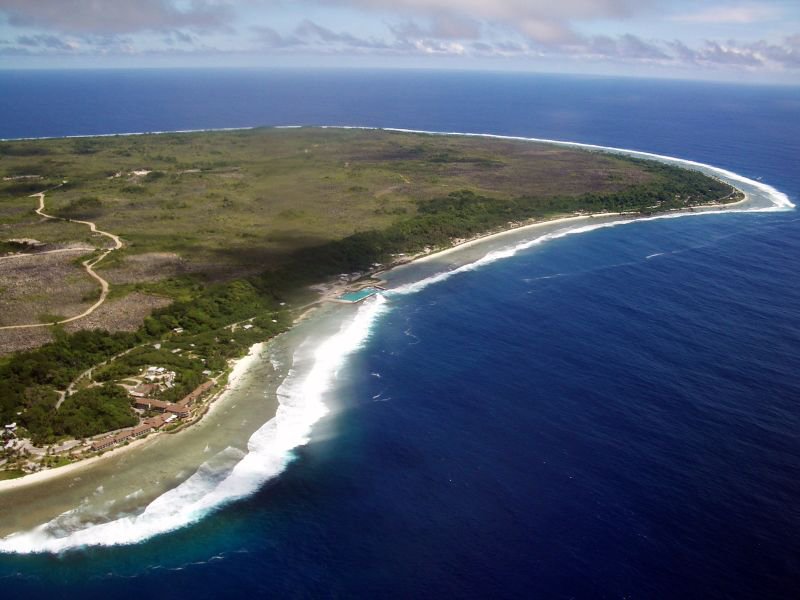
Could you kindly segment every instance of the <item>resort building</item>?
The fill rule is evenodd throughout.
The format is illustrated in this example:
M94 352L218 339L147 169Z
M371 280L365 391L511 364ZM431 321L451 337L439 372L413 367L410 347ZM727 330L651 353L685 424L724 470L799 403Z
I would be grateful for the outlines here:
M178 400L178 404L184 405L188 405L195 401L213 386L215 382L213 380L209 380L200 385L194 390L189 394L179 401Z
M151 366L145 370L144 377L149 383L156 383L167 388L171 388L174 384L176 373L173 371L168 370L164 367Z
M187 418L191 415L189 407L173 403L168 406L165 410L165 412L170 413L174 415L179 418Z
M153 429L152 425L150 425L146 422L134 428L130 431L130 435L129 437L133 438L137 438L141 436L151 432Z
M115 436L108 436L103 438L92 443L92 449L97 451L105 449L112 446L116 443Z
M188 407L179 403L173 403L151 398L140 398L135 401L135 407L142 410L164 412L173 414L180 418L184 418L190 416L190 411Z
M157 411L162 413L146 419L136 427L122 431L116 434L107 436L93 442L91 446L93 450L98 451L103 450L130 439L137 439L178 419L188 418L191 414L189 405L196 400L216 383L212 379L200 385L194 390L176 403L152 398L134 396L134 404L135 408L146 411Z
M104 437L97 441L93 442L92 449L97 450L102 450L127 440L131 438L132 429L129 429L116 434Z
M148 396L158 389L158 386L152 383L141 383L128 392L132 397L140 398L146 397Z

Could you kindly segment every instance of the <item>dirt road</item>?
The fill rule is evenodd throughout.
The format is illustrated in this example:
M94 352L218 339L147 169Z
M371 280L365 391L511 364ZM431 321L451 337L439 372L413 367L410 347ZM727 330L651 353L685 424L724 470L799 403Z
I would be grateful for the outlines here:
M112 252L123 247L123 243L117 235L97 229L95 222L75 220L58 217L45 213L45 191L29 196L39 198L39 204L35 212L43 218L83 224L88 226L91 232L107 237L114 242L114 247L105 250L98 256L82 262L83 266L88 274L101 285L101 293L99 299L90 307L81 314L56 322L60 324L72 322L90 315L105 302L109 292L109 283L92 269ZM25 329L51 326L54 323L37 323L33 324L1 326L0 330L15 329Z

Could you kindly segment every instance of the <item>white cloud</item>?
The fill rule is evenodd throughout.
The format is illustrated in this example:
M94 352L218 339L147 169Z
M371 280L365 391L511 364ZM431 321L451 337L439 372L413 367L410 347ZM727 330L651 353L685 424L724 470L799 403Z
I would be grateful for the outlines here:
M152 30L162 31L183 27L214 29L225 26L233 16L233 7L226 2L214 0L192 0L180 3L171 0L0 0L0 12L12 26L37 27L63 32L99 34L114 33L127 33Z
M655 4L657 0L317 0L320 4L352 7L390 14L409 15L413 18L426 17L435 19L445 17L487 22L493 25L500 25L520 33L530 39L545 44L560 44L574 41L576 35L572 26L572 22L602 19L619 19L628 17L646 10Z
M749 24L772 20L780 17L780 11L776 6L756 5L749 5L747 6L726 6L712 7L698 12L673 15L670 19L677 22L706 24Z
M785 36L790 19L785 14L782 28L769 25L784 36L754 27L746 29L750 42L727 39L743 32L742 25L778 18L788 11L786 3L718 4L726 0L706 0L701 11L674 14L659 0L290 0L52 0L0 0L0 23L13 33L0 46L0 54L7 56L50 56L179 55L186 56L232 55L248 56L340 55L390 57L447 56L469 58L510 58L518 64L598 64L659 66L673 69L720 70L731 72L784 71L800 75L800 35ZM682 33L714 32L718 39L687 42ZM672 25L666 28L641 27L655 18ZM653 30L668 38L677 37L675 41L652 38Z

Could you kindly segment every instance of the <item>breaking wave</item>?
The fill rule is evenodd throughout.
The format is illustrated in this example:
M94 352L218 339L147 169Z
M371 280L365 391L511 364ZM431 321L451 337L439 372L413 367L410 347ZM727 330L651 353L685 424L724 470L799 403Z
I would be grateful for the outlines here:
M133 544L196 522L213 511L235 500L252 494L265 482L282 472L293 457L292 450L309 442L312 425L329 412L323 400L348 355L360 347L367 338L375 320L386 308L386 299L377 296L360 305L354 317L344 322L339 331L319 344L308 357L297 356L288 376L277 391L280 404L275 416L252 435L246 453L230 448L204 464L186 481L157 498L140 513L97 524L87 523L81 518L80 507L32 530L10 535L0 541L0 551L18 553L60 552L77 547Z
M309 441L313 424L329 412L324 401L347 357L363 345L376 321L388 308L386 298L378 295L362 303L353 317L343 323L338 332L323 341L312 350L297 348L289 374L277 391L279 406L275 416L251 436L246 453L230 448L205 463L186 481L153 501L140 513L97 524L88 523L79 516L80 507L32 530L13 534L0 541L0 552L27 553L60 552L77 547L133 544L192 524L230 502L252 494L265 482L281 473L293 458L293 450ZM552 143L567 146L594 149L652 159L698 169L737 184L756 202L745 208L729 208L724 212L760 212L792 209L794 205L785 194L768 185L726 170L692 161L644 152L554 140L483 134L450 133L400 129L386 129L392 131L461 136L472 135L482 137ZM586 223L586 217L562 228L487 254L474 262L387 291L386 296L409 294L463 272L477 269L553 239L641 221L718 214L718 212L674 213L651 217ZM347 129L375 129L364 127L337 127Z

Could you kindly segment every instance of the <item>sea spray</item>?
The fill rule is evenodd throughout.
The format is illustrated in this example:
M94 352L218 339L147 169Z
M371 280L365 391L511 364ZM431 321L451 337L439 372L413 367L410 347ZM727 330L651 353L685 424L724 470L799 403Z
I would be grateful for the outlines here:
M352 320L345 322L337 333L322 342L313 352L308 370L295 363L277 392L280 404L275 416L253 434L248 443L248 452L242 455L233 449L228 449L203 465L194 475L147 506L142 513L99 524L88 524L71 511L33 530L12 535L0 540L0 551L21 553L58 552L82 546L106 546L136 543L190 524L230 502L253 493L266 481L281 473L293 456L292 450L309 442L312 425L329 412L323 400L348 356L365 342L374 322L387 308L385 297L377 296L361 305ZM769 185L752 180L732 172L692 161L642 152L570 142L508 136L388 129L438 135L475 135L481 137L550 143L637 156L704 170L718 177L742 184L750 196L757 195L763 204L745 208L725 208L724 212L756 212L786 210L795 208L787 196ZM628 218L587 224L583 221L500 250L492 251L474 262L393 289L386 295L413 293L459 273L476 269L547 241L570 235L642 221L720 213L697 211L665 214L646 218ZM296 356L298 362L306 359Z
M204 464L186 481L154 500L140 514L121 517L112 521L96 524L77 521L76 509L30 531L13 534L0 541L0 551L18 553L59 552L85 546L106 546L132 544L191 524L230 502L253 493L266 481L281 473L293 457L292 450L309 442L312 425L329 412L324 400L349 354L361 347L367 338L374 322L386 309L386 299L375 297L360 305L353 318L345 321L338 332L324 340L312 350L309 369L293 367L278 391L280 404L275 417L257 430L249 440L247 453L230 448Z

